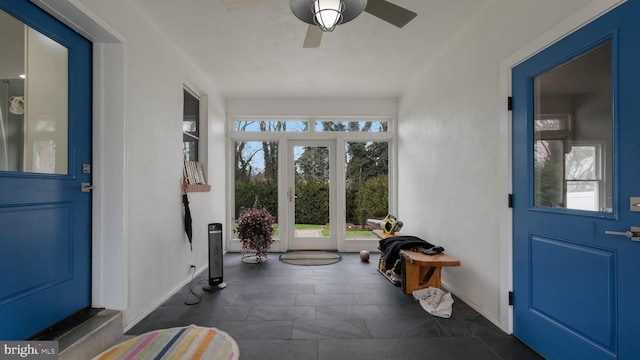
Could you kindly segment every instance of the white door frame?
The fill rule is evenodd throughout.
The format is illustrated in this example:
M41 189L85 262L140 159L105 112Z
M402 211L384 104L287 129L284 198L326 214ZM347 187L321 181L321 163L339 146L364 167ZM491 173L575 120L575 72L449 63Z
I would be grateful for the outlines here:
M500 65L499 78L499 100L498 108L503 110L500 114L500 152L499 161L502 165L499 169L499 177L500 187L504 189L506 194L512 194L512 169L511 165L512 123L511 113L508 109L508 98L512 95L511 82L511 69L571 33L619 5L627 0L601 0L593 1L531 42L524 46L502 61ZM513 288L512 226L513 222L511 209L504 207L499 214L500 264L500 325L501 329L509 334L513 332L513 310L509 303L509 293Z

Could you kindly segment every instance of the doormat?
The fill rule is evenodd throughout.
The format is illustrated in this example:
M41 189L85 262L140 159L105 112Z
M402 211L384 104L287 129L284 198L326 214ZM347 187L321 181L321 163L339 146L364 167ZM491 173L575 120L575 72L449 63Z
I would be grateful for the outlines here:
M334 252L320 251L293 251L280 255L279 260L287 264L308 266L329 265L342 261L342 256L339 254Z
M239 349L235 340L225 332L214 328L208 328L191 325L191 326L157 330L142 334L114 346L94 358L96 360L175 359L237 360L239 356Z

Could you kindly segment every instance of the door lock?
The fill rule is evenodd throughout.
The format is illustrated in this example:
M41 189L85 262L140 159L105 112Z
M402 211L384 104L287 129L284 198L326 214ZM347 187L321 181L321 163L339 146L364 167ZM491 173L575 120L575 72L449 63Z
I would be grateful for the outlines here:
M90 184L92 183L88 183L85 182L81 183L81 192L91 192L95 187Z
M612 235L626 236L627 237L634 241L640 241L640 227L636 226L631 226L630 230L622 232L616 231L605 231L605 234Z

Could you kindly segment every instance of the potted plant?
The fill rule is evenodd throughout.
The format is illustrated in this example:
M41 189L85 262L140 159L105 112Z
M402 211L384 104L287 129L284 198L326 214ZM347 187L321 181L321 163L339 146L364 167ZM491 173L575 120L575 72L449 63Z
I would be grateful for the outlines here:
M275 222L275 218L266 209L253 207L245 210L239 216L236 232L241 243L242 252L246 254L255 252L255 258L256 262L261 262L267 260L267 253L273 241L272 235L274 231L273 225Z

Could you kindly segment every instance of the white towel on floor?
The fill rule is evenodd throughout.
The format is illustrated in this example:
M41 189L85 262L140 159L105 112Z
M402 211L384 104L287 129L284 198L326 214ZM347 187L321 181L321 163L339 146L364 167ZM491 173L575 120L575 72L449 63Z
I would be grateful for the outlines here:
M454 301L450 293L444 291L438 288L428 287L428 288L416 290L412 292L413 296L420 302L420 304L426 311L435 316L446 318L450 318L452 313L452 305Z

